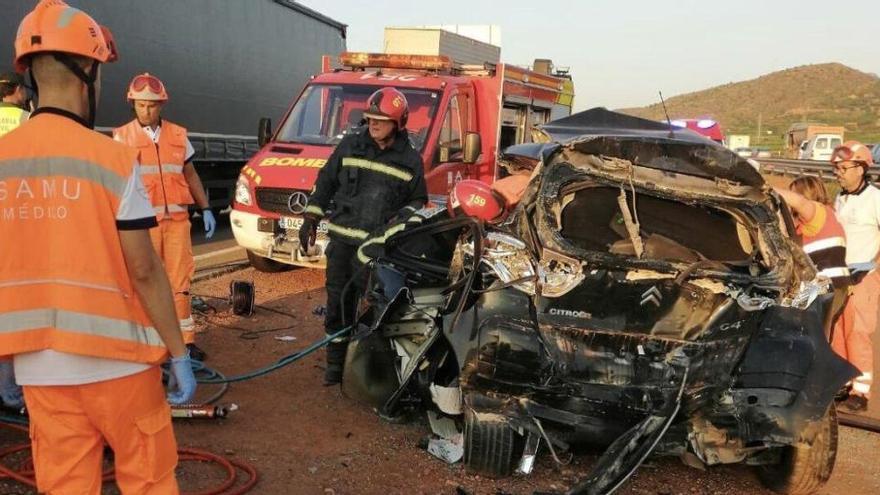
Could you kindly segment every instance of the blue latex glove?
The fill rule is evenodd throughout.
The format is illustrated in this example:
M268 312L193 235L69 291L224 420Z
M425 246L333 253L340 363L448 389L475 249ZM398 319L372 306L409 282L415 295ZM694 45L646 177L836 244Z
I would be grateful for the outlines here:
M214 234L216 227L216 220L211 210L202 210L203 221L206 233L206 238L210 239Z
M192 362L190 358L189 351L185 355L175 358L170 358L170 364L167 399L171 405L183 405L189 403L193 398L195 394L197 386L195 377L192 368Z
M24 407L24 402L21 389L16 383L12 361L4 361L0 363L0 399L2 399L3 404L10 408L19 409Z

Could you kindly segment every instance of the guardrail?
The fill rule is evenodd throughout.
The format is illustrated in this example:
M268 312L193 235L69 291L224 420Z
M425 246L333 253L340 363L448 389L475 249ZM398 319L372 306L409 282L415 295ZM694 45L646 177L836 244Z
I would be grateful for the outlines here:
M833 168L830 163L821 161L785 159L777 158L756 159L761 165L761 173L767 173L788 176L800 176L805 175L817 177L824 180L834 180L835 176ZM876 165L869 168L868 175L871 181L875 183L880 182L880 170Z

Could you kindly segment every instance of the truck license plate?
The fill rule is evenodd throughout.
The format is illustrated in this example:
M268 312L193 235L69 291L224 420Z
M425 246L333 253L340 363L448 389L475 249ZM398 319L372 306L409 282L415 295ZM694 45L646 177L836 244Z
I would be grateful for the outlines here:
M280 227L287 230L298 230L302 226L303 222L303 218L295 217L281 217L279 221ZM327 233L328 230L326 221L320 221L317 231L321 233Z

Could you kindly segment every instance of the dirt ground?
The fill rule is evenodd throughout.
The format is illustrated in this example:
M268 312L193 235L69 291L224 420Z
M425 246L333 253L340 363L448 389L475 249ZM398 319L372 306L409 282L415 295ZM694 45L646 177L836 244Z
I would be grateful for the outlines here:
M544 449L539 455L538 463L532 476L493 480L467 474L460 465L447 465L419 447L420 440L430 433L426 424L391 425L382 421L372 411L344 397L338 388L321 386L323 352L319 351L302 361L261 378L232 385L220 404L236 404L239 408L223 420L175 420L175 428L180 446L205 449L254 464L259 473L259 482L250 494L461 494L514 495L566 489L587 472L595 457L581 455L569 466L558 468ZM266 274L247 269L195 284L192 292L200 295L226 297L231 279L254 281L258 303L294 315L286 316L259 309L251 318L233 316L224 301L207 299L218 310L216 315L198 318L205 331L198 336L198 344L209 353L207 364L230 375L271 363L322 336L322 317L312 314L315 307L324 303L323 271L300 269L278 274ZM627 494L768 494L749 468L743 466L723 467L702 471L684 466L677 458L652 458L616 493ZM831 482L819 493L880 494L880 473L876 468L880 436L842 426L837 464ZM182 489L195 492L217 484L224 474L219 469L186 461L177 469ZM7 482L0 482L0 495L33 493ZM0 448L24 439L0 430ZM282 329L242 338L244 331L218 325L241 327L249 330ZM216 389L205 385L199 393L208 394ZM293 341L275 339L284 336L296 337Z

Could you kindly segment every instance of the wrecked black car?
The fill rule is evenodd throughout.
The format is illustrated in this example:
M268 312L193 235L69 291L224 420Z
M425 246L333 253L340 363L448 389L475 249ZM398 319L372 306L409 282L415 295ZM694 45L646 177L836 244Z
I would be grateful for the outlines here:
M427 209L364 244L370 276L346 365L343 391L391 417L410 407L427 411L433 431L449 441L435 449L452 462L462 455L467 469L494 477L529 472L540 447L560 463L570 453L588 447L605 449L595 466L570 493L612 493L651 455L673 455L696 467L743 462L755 466L763 483L782 494L811 493L829 479L835 459L838 432L833 396L858 371L832 352L822 330L831 297L829 281L820 277L797 243L789 212L748 162L722 147L688 131L596 108L542 126L547 143L513 146L504 153L509 165L532 168L531 178L517 206L496 224L461 215L452 217L446 207Z

